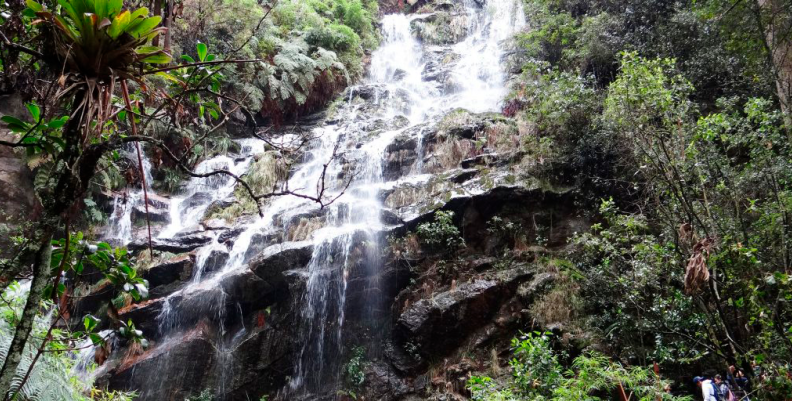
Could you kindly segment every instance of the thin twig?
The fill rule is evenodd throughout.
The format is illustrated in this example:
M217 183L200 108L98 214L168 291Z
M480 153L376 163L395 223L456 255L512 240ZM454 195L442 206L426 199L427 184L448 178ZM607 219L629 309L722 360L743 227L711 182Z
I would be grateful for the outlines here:
M145 208L148 233L149 254L150 258L153 258L153 251L151 229L149 213L149 203L147 191L147 187L145 173L143 167L141 151L139 142L135 142L140 173L144 196L144 204ZM127 109L131 112L133 109L131 105L126 80L122 80L121 83L123 96ZM134 116L130 115L130 121L133 135L137 136L137 130Z

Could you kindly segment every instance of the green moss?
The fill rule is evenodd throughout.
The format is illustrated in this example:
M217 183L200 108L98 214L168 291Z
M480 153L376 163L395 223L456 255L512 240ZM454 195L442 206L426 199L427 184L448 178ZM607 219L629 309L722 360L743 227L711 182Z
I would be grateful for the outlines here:
M276 185L287 177L288 170L281 156L275 152L267 152L259 157L259 159L252 163L248 172L243 178L248 184L252 190L257 195L265 194L272 192ZM234 191L234 195L236 202L230 206L225 208L213 207L208 210L205 218L206 220L215 218L222 219L231 222L241 216L256 213L258 212L256 201L252 199L246 189L240 185L237 185Z

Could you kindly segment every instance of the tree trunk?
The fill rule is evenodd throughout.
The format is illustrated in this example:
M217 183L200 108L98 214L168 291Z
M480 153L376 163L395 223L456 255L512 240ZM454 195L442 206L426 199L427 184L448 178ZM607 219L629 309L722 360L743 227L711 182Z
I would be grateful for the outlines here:
M777 0L757 0L758 10L757 22L759 30L764 33L764 37L768 58L772 65L777 95L785 121L789 127L792 122L789 115L792 110L792 42L789 37L792 21L783 1Z
M51 222L51 224L44 224L44 231L41 237L33 268L33 276L27 300L5 360L0 371L0 389L10 390L13 378L16 374L24 353L26 344L33 327L38 310L43 297L43 291L49 282L51 266L52 241L55 224ZM3 399L7 399L10 393L6 393Z
M164 0L153 0L153 15L158 16L162 17L162 1ZM159 44L160 38L158 34L152 41L152 45L155 46L159 46Z
M163 45L164 51L170 53L171 49L171 34L173 14L174 13L173 6L173 0L167 0L167 6L165 11L164 22L164 26L168 29L165 33L164 46Z

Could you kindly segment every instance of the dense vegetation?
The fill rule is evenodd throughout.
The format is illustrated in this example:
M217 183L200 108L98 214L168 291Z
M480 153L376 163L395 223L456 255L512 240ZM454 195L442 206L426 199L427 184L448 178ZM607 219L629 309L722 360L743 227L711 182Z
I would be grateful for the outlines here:
M569 278L558 290L567 295L552 297L556 308L569 310L562 320L548 314L543 324L562 325L565 331L594 333L591 346L630 366L649 366L656 361L671 375L685 381L709 369L722 372L733 363L752 374L754 398L780 401L790 397L792 348L792 279L789 274L790 240L790 129L786 115L788 72L783 56L789 44L789 34L779 34L789 19L787 2L661 2L649 1L623 2L530 0L525 3L533 28L518 38L527 60L503 111L529 124L532 134L524 138L526 175L538 175L554 185L576 184L601 220L589 233L578 235L563 274ZM576 389L577 383L557 384L561 380L579 380L596 359L575 359L571 373L560 376L560 368L545 368L555 359L546 356L540 366L527 362L523 344L518 346L513 366L514 383L497 392L486 392L490 381L478 378L470 384L480 399L582 399L559 392ZM616 379L588 382L589 388L608 392ZM641 399L640 385L625 379ZM526 376L536 384L525 387Z

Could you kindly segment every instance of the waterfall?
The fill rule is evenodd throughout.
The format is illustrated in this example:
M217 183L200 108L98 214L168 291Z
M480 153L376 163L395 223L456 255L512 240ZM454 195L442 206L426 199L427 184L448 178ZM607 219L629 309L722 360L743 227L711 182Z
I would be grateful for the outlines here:
M132 215L136 207L144 208L144 191L138 186L120 193L113 194L113 211L109 217L107 230L105 235L106 239L118 245L127 245L134 238ZM152 189L151 184L153 180L151 173L152 168L151 163L146 154L141 149L141 156L143 177L145 180L146 189L151 193ZM136 171L140 168L137 162L137 148L133 145L129 143L123 151L124 156L129 160L133 161L132 166Z
M464 0L468 35L459 43L429 48L413 36L411 24L425 15L388 15L382 18L382 44L372 55L368 78L359 85L348 89L348 99L337 104L337 118L313 131L314 138L306 149L303 162L294 167L285 186L291 191L335 201L324 209L308 199L286 196L271 199L264 207L263 214L245 222L239 236L230 243L219 243L217 233L208 232L213 241L195 251L195 265L190 283L163 299L157 321L161 348L179 337L170 335L190 327L182 327L185 314L212 316L219 322L217 357L225 379L235 342L241 341L247 331L244 326L235 333L226 333L226 294L220 284L224 278L247 269L249 250L256 236L287 232L292 220L307 213L323 217L324 224L309 236L313 249L309 264L300 273L305 285L298 306L299 324L295 366L290 382L279 396L290 399L321 393L334 393L340 380L345 330L348 323L349 287L362 281L369 290L361 302L365 313L373 314L383 308L377 294L380 265L380 245L389 227L380 220L384 208L378 196L382 189L393 184L383 177L383 158L389 145L400 135L417 135L418 158L406 180L422 179L424 127L417 126L435 121L445 113L456 108L464 108L477 112L498 110L506 89L502 41L509 38L525 24L521 0L489 0L482 6L482 0ZM232 195L236 183L230 177L219 175L208 178L192 178L168 202L170 221L157 236L163 241L191 232L205 214L209 206ZM254 138L239 141L242 149L237 155L222 155L202 162L195 170L200 173L223 168L240 176L247 171L254 157L264 152L264 144ZM130 210L140 201L132 190L126 202L116 201L110 230L122 244L132 240ZM431 52L447 54L456 60L447 71L448 79L455 83L453 90L426 76ZM227 260L209 274L204 267L214 251L228 252ZM243 321L241 307L236 305L233 318ZM355 102L356 95L368 92L365 102ZM225 390L224 383L217 388L221 397Z
M446 93L433 82L424 79L425 57L421 43L411 33L411 21L422 16L389 15L382 18L382 46L373 54L367 86L377 88L374 103L386 104L381 114L368 117L390 120L397 116L408 117L409 125L368 138L357 161L359 174L347 192L333 209L333 218L317 237L313 256L308 268L308 280L302 307L301 349L296 374L291 383L291 392L310 394L332 389L338 383L344 321L345 293L348 284L349 270L356 261L350 260L351 250L363 242L367 245L365 261L369 269L378 267L378 231L383 229L379 218L382 207L375 195L383 183L382 162L384 151L394 137L447 111L459 107L475 111L489 111L497 109L506 92L505 73L500 66L503 54L501 42L510 37L525 24L521 3L517 0L493 0L483 9L471 0L465 1L470 35L451 50L462 57L452 72L453 78L464 84L457 93ZM340 130L354 136L355 130L344 124L326 127L324 134L336 139ZM417 138L419 158L414 169L421 173L421 139ZM355 121L355 115L347 115L343 121ZM337 218L342 209L347 218ZM347 111L353 114L358 111L351 106ZM367 303L375 306L376 300L369 299Z

